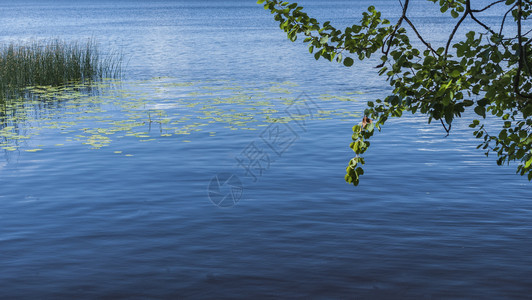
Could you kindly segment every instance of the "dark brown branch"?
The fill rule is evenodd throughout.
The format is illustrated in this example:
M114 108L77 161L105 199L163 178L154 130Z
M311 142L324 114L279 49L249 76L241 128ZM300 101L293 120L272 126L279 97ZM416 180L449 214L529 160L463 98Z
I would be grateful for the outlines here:
M471 11L467 10L466 11L460 19L453 29L453 30L450 35L445 48L445 52L444 57L446 58L448 53L448 49L449 49L451 43L454 36L461 24L465 19L470 12Z
M471 8L470 4L470 0L466 0L466 13L470 13L469 14L473 20L490 32L490 33L495 34L495 32L489 27L483 23L474 16L473 11Z
M507 16L515 7L518 4L514 4L505 14L501 23L499 34L500 35L502 35L502 33L505 23Z
M524 66L526 70L528 75L532 75L532 74L527 58L528 58L527 47L531 40L528 41L528 42L524 44L523 49L524 55L523 53L524 58L523 60Z
M492 34L496 34L491 28L483 23L475 17L473 13L470 13L471 18L476 22L483 27Z
M473 10L470 11L472 12L482 12L497 4L504 2L506 1L504 0L501 0L494 2L485 7L481 9Z
M421 35L417 30L413 23L405 16L404 19L410 26L413 29L417 36L423 44L435 54L435 56L440 56L432 47L430 44L431 43L426 42Z
M394 28L393 32L388 36L386 38L383 42L383 44L381 50L383 54L387 56L390 50L391 46L391 42L395 35L398 29L401 25L403 20L405 18L409 3L409 0L405 0L405 5L402 4L401 0L399 0L399 2L402 8L402 14ZM384 61L383 63L378 65L377 68L384 66ZM387 46L386 51L385 48L386 44Z
M532 99L532 95L526 95L521 93L519 89L521 73L522 73L523 66L525 63L525 51L523 47L522 28L521 20L522 18L522 0L518 0L517 5L518 5L517 20L518 48L519 61L518 62L517 72L514 81L514 92L519 96L526 99Z
M386 38L383 42L382 48L381 49L383 53L383 54L388 55L389 51L391 47L391 41L394 37L404 18L404 16L401 16L399 20L395 26L393 32L388 36ZM385 48L384 50L385 46L387 46L386 51ZM387 42L390 41L389 43Z
M446 137L450 135L451 128L452 124L447 124L449 125L448 129L445 125L443 121L444 120L440 118L441 123L443 127L447 134Z

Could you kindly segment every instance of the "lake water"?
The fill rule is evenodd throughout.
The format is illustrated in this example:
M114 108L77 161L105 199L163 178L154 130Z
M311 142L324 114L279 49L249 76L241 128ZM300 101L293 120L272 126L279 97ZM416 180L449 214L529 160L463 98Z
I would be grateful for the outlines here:
M123 80L109 80L94 86L75 86L61 89L33 88L37 100L7 107L11 117L3 117L0 166L0 294L4 298L139 298L220 299L226 298L409 299L527 298L532 290L532 183L514 174L515 166L496 167L494 158L485 159L465 120L457 121L449 138L439 124L428 125L419 115L391 121L374 139L366 157L366 172L357 188L344 183L345 166L354 153L349 148L352 126L360 121L365 101L385 96L389 90L370 62L357 63L352 69L321 60L316 62L303 44L289 42L270 14L252 1L122 1L1 1L0 43L58 38L73 42L94 38L103 51L117 50L124 54L126 69ZM394 1L307 1L299 1L313 14L341 27L354 23L370 3L393 19L399 5ZM434 43L445 40L445 31L453 23L424 7L433 5L425 1L414 1L412 15Z

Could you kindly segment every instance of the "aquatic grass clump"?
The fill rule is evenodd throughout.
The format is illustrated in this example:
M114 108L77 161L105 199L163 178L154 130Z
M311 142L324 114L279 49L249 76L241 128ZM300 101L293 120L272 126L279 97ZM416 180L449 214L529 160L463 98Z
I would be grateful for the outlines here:
M115 78L121 76L121 56L116 53L102 56L99 51L95 42L92 39L83 44L75 43L69 43L59 40L39 42L34 42L24 45L17 45L13 43L0 49L0 89L3 95L10 90L14 90L30 86L41 85L59 86L74 81L89 81L109 77Z

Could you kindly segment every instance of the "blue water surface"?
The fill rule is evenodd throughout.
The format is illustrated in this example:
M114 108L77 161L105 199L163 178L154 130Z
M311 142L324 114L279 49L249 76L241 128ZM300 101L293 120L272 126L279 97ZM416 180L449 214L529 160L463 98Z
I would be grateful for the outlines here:
M516 165L498 167L493 157L485 158L468 126L469 115L455 123L448 138L440 124L428 124L421 115L392 120L372 140L360 186L353 187L344 182L345 168L353 153L349 147L352 126L359 122L366 101L385 96L391 91L382 78L377 78L373 62L358 62L351 68L313 58L301 41L291 44L268 12L251 0L204 1L1 1L0 43L56 39L83 42L92 37L104 52L119 51L124 55L124 79L103 86L87 103L75 108L75 96L53 105L28 108L30 120L17 125L32 138L22 140L15 151L5 150L0 162L0 294L1 298L220 299L287 298L336 299L516 299L529 297L532 284L532 194L530 182L514 174ZM375 5L385 16L396 20L399 4L394 1L305 1L299 2L323 21L329 19L340 28L356 22L368 5ZM454 21L442 17L429 1L413 1L412 17L434 43L443 42ZM130 119L143 123L133 129L109 135L113 141L100 147L83 132L110 128L112 122ZM497 11L488 11L487 22L496 22ZM93 117L80 122L79 114Z

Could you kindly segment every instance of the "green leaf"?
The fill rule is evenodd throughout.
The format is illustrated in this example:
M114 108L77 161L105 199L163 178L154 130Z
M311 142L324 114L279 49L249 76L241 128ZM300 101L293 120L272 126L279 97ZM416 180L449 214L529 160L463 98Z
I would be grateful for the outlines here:
M453 10L451 11L451 15L453 18L457 18L459 15L459 13L457 11Z
M456 78L460 76L461 74L461 72L459 70L455 69L449 74L449 75L454 78Z
M364 171L361 167L357 167L356 170L356 172L359 176L364 175Z
M500 140L504 140L507 139L507 132L506 130L502 130L499 134L499 138Z
M344 66L349 67L350 67L354 64L354 60L352 58L348 57L346 57L343 62Z
M474 110L476 114L477 114L483 117L484 119L486 116L486 111L485 107L481 106L476 106Z
M475 103L471 100L465 100L461 103L466 107L468 107L473 105Z
M525 164L525 168L529 168L532 164L532 156Z

